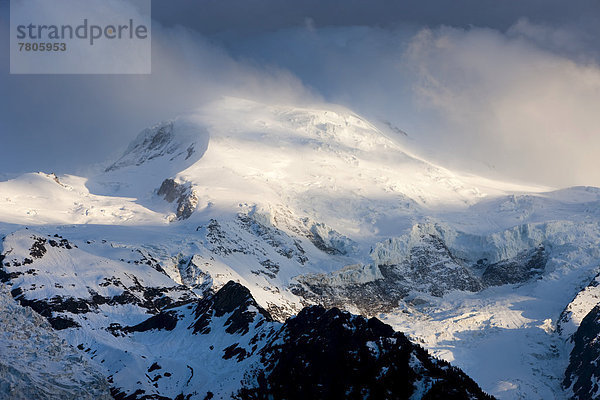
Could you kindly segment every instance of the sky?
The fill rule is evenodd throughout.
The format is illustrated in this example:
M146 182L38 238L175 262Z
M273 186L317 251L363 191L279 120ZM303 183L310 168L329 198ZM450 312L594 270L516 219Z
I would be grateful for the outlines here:
M600 112L600 0L581 1L487 0L426 1L290 0L153 0L152 5L152 75L9 75L8 0L0 0L0 86L3 95L0 99L0 174L36 171L85 174L89 166L118 155L143 128L187 112L221 96L238 96L273 102L294 104L339 103L374 121L386 121L408 133L403 143L412 151L445 166L492 177L553 186L600 185Z

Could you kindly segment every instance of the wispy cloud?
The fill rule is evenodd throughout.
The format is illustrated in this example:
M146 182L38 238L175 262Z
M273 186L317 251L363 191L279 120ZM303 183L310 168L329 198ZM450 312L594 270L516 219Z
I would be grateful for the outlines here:
M463 30L448 28L421 31L412 41L408 49L406 62L415 69L416 77L414 87L416 99L423 108L436 114L437 120L424 134L429 137L428 144L438 143L462 160L481 160L495 166L502 173L524 179L559 185L586 184L600 184L600 171L595 166L600 149L600 117L596 110L600 100L600 67L594 62L577 62L561 54L552 52L525 37L513 34L523 29L522 23L505 35L488 29ZM572 38L566 34L553 38L562 49ZM528 25L530 31L536 27Z

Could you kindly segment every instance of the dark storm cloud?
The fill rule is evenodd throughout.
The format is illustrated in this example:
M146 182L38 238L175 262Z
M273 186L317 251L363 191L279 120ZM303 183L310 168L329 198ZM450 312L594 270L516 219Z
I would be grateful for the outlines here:
M303 25L306 18L311 18L318 27L351 26L355 25L368 26L393 27L402 24L425 25L431 26L448 25L459 27L482 26L503 30L509 28L520 18L527 18L536 23L545 23L553 25L569 24L594 15L600 8L597 0L579 0L566 2L561 0L437 0L429 1L407 0L232 0L206 1L170 0L170 1L153 1L153 13L157 20L168 25L183 25L207 34L228 31L247 33L260 33Z

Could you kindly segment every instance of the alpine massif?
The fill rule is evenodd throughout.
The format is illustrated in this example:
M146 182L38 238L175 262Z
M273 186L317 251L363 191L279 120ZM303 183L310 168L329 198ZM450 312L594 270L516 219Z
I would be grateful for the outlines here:
M450 171L408 153L395 127L363 118L342 107L326 104L311 108L224 98L191 114L160 123L141 132L120 157L87 177L32 172L0 183L1 280L0 303L0 397L88 399L268 399L406 399L567 398L588 399L598 395L600 271L600 188L576 187L561 190L523 186Z

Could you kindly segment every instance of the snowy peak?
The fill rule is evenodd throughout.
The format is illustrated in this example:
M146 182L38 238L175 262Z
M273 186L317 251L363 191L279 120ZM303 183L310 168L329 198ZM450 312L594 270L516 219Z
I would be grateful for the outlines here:
M210 332L210 320L213 315L218 318L228 314L228 317L224 325L226 327L225 331L230 334L247 334L250 328L250 324L258 313L266 321L273 321L268 312L258 305L247 288L233 281L230 281L213 295L200 301L195 308L194 313L197 319L192 326L194 333L198 332L204 334Z
M121 158L107 168L104 173L92 179L89 186L99 190L113 188L115 193L142 198L161 190L162 183L173 182L187 186L195 198L184 214L179 203L175 208L176 219L186 219L196 208L204 212L211 206L234 210L239 203L259 204L264 206L284 203L301 215L329 215L333 220L361 219L374 202L366 199L377 199L390 219L418 213L420 209L442 204L460 206L472 204L486 195L475 186L468 183L449 171L409 155L403 148L366 120L339 106L303 107L263 103L233 98L224 98L188 114L144 130L131 144ZM341 201L348 207L340 210L333 205Z
M300 217L308 217L331 226L344 235L357 234L362 236L391 235L399 223L413 217L449 209L464 209L487 197L506 194L507 185L483 179L462 176L410 155L403 147L367 121L349 110L330 104L308 107L264 103L226 97L190 113L145 129L128 147L120 158L90 179L66 176L40 184L22 185L32 181L31 175L0 183L0 190L10 196L0 198L0 214L4 221L19 223L65 223L158 224L190 218L194 214L203 214L200 219L220 213L238 213L240 203L270 207L283 204Z
M581 339L566 386L588 380L586 351L595 349L597 317L600 246L600 190L586 186L551 192L457 174L413 156L362 117L335 105L300 107L227 98L143 131L116 162L92 178L30 173L0 184L0 228L4 237L0 279L9 285L13 299L43 315L63 338L101 366L117 398L228 398L241 391L251 398L266 398L269 388L277 388L279 397L295 398L285 390L301 388L305 398L325 396L313 383L321 376L340 381L343 392L331 392L336 399L352 392L358 397L388 398L387 389L415 398L442 398L455 388L456 398L482 397L475 387L449 366L429 358L392 330L366 319L345 314L341 310L382 318L449 362L455 363L500 397L548 398L559 392L569 346ZM312 379L291 387L296 369ZM547 371L529 367L542 359L551 366ZM36 232L9 224L37 224ZM337 375L338 366L350 365L353 369ZM592 333L574 336L581 326ZM345 345L336 349L331 337Z
M184 118L163 122L142 131L132 143L128 147L122 156L114 163L105 169L105 173L132 166L140 166L143 164L159 158L166 158L171 162L177 161L184 162L190 159L196 160L201 157L205 147L198 146L198 143L203 144L208 140L205 133L198 127L193 127L194 134L190 135L187 129L190 125ZM197 150L201 153L196 154Z

